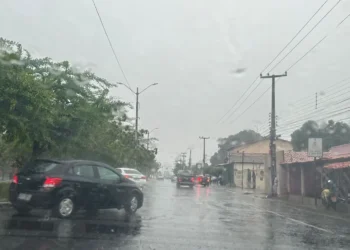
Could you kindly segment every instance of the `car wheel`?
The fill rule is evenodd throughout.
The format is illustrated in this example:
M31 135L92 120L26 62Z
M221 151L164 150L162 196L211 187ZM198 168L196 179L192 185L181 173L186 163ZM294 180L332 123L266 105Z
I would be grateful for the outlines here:
M136 212L138 208L139 203L139 199L137 195L133 193L130 197L127 203L124 208L125 208L125 210L128 214L132 214Z
M31 210L31 208L24 206L14 206L14 207L18 213L19 214L28 214Z
M53 210L53 214L61 218L68 218L73 215L73 214L75 211L75 203L73 198L69 197L65 197L61 198Z

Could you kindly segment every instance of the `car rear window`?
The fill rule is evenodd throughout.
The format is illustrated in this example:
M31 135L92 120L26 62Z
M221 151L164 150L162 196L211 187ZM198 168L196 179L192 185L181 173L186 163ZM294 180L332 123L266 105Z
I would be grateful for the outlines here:
M45 161L35 161L25 164L25 165L22 170L22 172L38 173L38 174L43 173L61 173L62 168L62 164L57 162Z
M125 170L123 171L127 174L141 174L139 171L135 170Z

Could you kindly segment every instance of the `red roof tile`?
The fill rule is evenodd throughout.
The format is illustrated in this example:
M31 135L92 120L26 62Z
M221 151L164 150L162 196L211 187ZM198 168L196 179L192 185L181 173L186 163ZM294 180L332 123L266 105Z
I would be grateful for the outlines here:
M331 169L337 169L348 168L350 165L350 161L345 161L347 162L337 162L333 163L325 164L324 168Z
M308 156L308 152L296 152L292 150L288 150L290 151L284 151L284 161L282 164L301 163L306 162L310 162L314 161L314 157L310 157ZM328 158L332 155L331 154L330 152L324 152L322 158Z

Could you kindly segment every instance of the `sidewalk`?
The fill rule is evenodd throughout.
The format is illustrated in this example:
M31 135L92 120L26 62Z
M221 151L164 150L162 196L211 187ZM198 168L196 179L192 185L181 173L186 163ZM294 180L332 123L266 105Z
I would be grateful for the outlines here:
M337 211L330 209L326 210L326 209L322 204L319 198L316 207L314 203L314 198L304 197L304 201L306 200L309 202L301 203L293 199L288 199L288 196L283 197L279 197L267 198L267 194L260 190L248 189L241 189L241 187L225 187L225 189L229 191L233 191L244 195L251 196L254 198L258 198L273 202L279 202L289 207L294 208L301 209L305 209L309 211L313 211L324 215L328 217L332 217L338 219L347 218L345 219L350 220L350 210L346 211L345 204L337 204Z

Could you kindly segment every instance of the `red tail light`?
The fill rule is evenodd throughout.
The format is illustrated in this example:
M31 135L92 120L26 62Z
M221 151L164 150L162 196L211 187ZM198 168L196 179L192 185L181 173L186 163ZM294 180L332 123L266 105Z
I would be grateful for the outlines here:
M178 178L178 182L181 182L182 179L180 178Z
M130 176L128 175L124 175L125 178L130 178Z
M195 180L193 176L191 179L191 182L195 182L193 181Z
M15 184L18 184L18 177L19 176L15 175L14 174L12 182Z
M43 185L44 188L49 188L58 186L62 181L62 178L48 177L46 177L46 179Z
M142 176L141 179L146 179L146 176Z

